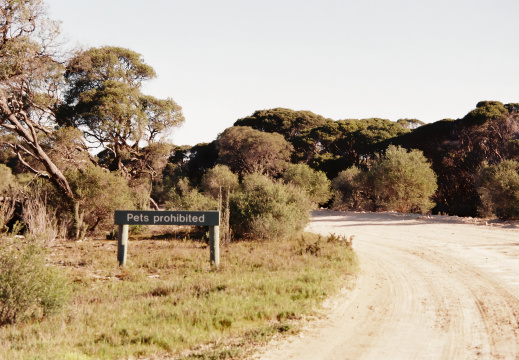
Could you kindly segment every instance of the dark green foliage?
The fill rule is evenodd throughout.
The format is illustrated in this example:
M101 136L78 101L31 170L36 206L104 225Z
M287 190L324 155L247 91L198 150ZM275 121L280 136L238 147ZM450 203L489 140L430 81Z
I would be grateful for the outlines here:
M463 119L468 125L481 125L490 120L499 120L507 116L509 112L507 108L501 102L495 101L481 101L476 105L476 109L469 112Z
M252 174L244 178L240 190L231 196L230 206L231 210L230 223L234 236L241 238L254 238L275 240L284 239L303 230L309 221L312 205L305 192L299 188L271 180L266 175Z
M230 189L237 186L237 176L232 173L226 165L215 165L217 156L217 152L215 148L215 142L207 144L201 144L191 147L187 146L181 147L177 147L171 156L168 165L165 169L163 178L161 199L168 209L200 210L207 209L218 209L218 194L221 186L226 189ZM198 188L204 189L205 194L201 193Z
M326 177L325 173L321 171L316 171L306 164L291 164L283 174L282 178L286 183L290 183L303 189L307 194L311 201L317 205L327 203L331 196L330 188L331 184L330 180Z
M307 162L309 166L317 171L321 171L325 173L328 178L333 178L337 175L340 170L344 168L344 162L343 158L339 155L335 155L330 153L325 153L321 154L317 154L311 157Z
M111 221L115 209L133 209L135 206L131 190L126 179L116 173L110 172L94 165L90 165L80 170L70 170L66 172L66 176L73 190L76 197L77 215L82 219L76 219L84 224L84 231L95 231L98 227L102 228L113 225L113 221Z
M187 151L188 161L185 167L184 175L188 177L192 183L196 184L200 183L204 174L218 163L218 157L217 142L216 140L210 143L201 143L192 147Z
M284 108L276 108L268 110L261 110L254 112L251 116L240 119L235 122L233 126L247 126L263 132L278 133L282 135L289 141L313 128L320 126L330 120L309 111L296 111Z
M476 183L477 174L482 163L496 164L506 159L516 159L519 154L519 148L516 144L515 139L519 138L519 121L517 112L514 104L504 104L494 101L483 101L478 104L476 109L468 113L462 120L444 120L422 126L410 133L386 142L385 145L392 144L421 150L432 163L432 167L438 177L438 189L434 197L436 204L435 211L460 216L477 216L481 205Z
M407 213L411 212L424 213L430 210L435 204L430 200L437 188L436 175L432 169L421 151L417 150L408 151L402 148L390 146L386 151L383 157L376 162L369 171L369 175L373 180L373 191L377 207L386 210Z
M282 135L275 133L267 133L245 126L236 126L227 129L218 137L217 146L219 163L226 165L230 168L232 172L242 175L251 174L256 172L276 176L282 172L288 165L293 147L286 141Z
M293 141L295 149L293 159L298 162L306 161L316 169L325 171L329 178L334 178L341 171L352 166L362 165L366 160L374 156L380 149L379 145L382 141L396 137L411 131L396 123L385 119L372 118L361 120L349 120L329 121L323 125L312 129Z
M333 208L339 210L345 210L349 209L354 210L372 210L374 207L371 200L373 187L367 174L367 172L363 171L357 167L354 166L340 172L337 177L332 180L332 187L334 191L334 195Z
M415 119L406 119L405 125L384 119L375 118L360 120L353 119L334 121L307 111L294 111L289 109L277 108L276 109L256 111L252 116L237 120L234 126L248 126L263 132L278 133L284 136L294 147L292 158L293 163L306 163L315 169L325 172L328 178L335 178L340 171L354 165L359 165L366 159L380 150L376 145L384 140L407 133L410 129L422 123Z
M57 268L46 266L45 261L45 251L35 243L27 243L15 238L4 238L0 243L0 325L10 324L34 318L38 319L57 311L64 306L68 298L69 288L67 280Z
M496 165L490 166L483 166L479 172L478 185L478 191L481 197L482 203L481 211L483 216L490 216L495 215L502 219L519 219L519 162L514 160L506 160Z
M148 144L156 143L174 127L180 125L184 120L180 107L171 99L158 99L141 93L141 85L143 81L150 80L156 76L152 67L144 63L140 54L125 48L104 46L100 48L93 48L79 52L68 62L65 74L67 89L64 95L65 101L59 109L57 119L60 125L79 128L83 131L85 138L97 146L108 148L113 156L112 169L129 172L123 161L131 156L139 156L140 142Z
M155 190L161 190L163 195L179 178L186 177L190 183L197 185L201 184L204 174L218 163L218 152L216 148L216 141L209 143L201 143L194 146L174 146L167 164L163 171L163 184L155 184L163 187L162 189L158 188Z
M275 177L280 175L279 169L288 166L288 159L278 162L275 154L260 155L262 150L274 148L269 141L257 140L262 136L252 130L265 133L280 134L294 147L289 161L293 164L305 164L316 170L324 172L329 179L336 178L336 189L341 188L341 196L336 197L335 206L370 210L374 206L385 207L374 199L378 196L369 190L375 188L369 184L373 177L361 179L365 175L361 175L356 179L347 172L338 176L340 172L354 166L361 170L367 170L376 162L377 156L391 145L422 151L437 175L437 189L432 199L436 204L434 211L464 216L476 216L481 206L481 201L475 183L478 171L482 162L486 161L490 164L496 164L506 159L519 158L519 104L503 104L497 101L482 101L463 118L457 120L445 119L427 125L416 119L401 119L396 122L377 118L359 120L351 119L335 121L317 116L308 112L299 112L286 109L275 109L259 111L250 116L239 120L222 135L226 140L218 139L220 156L217 160L210 148L203 157L191 155L186 151L188 161L178 160L174 168L182 170L182 174L199 174L189 177L193 184L199 185L204 172L218 163L226 164L235 172L244 174L261 171ZM269 161L278 165L274 170L265 170ZM211 160L204 164L200 162L202 158ZM363 187L359 186L360 181L367 185Z
M342 172L331 182L336 192L335 196L334 207L338 209L346 209L363 210L378 209L391 211L424 213L430 210L434 204L430 200L436 189L436 177L429 164L421 151L415 150L408 151L402 148L391 146L385 151L384 156L374 161L369 171L362 171L354 166Z

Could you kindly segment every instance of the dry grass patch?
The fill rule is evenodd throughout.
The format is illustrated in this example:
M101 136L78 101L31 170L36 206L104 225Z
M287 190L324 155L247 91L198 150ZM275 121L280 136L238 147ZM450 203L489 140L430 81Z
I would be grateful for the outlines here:
M321 302L344 285L344 277L356 271L355 256L348 243L307 235L282 242L244 242L232 243L221 249L221 267L217 270L211 269L209 262L209 249L204 242L171 239L151 240L130 240L127 266L121 269L117 266L115 241L94 240L75 243L71 242L56 243L49 252L48 261L66 273L73 284L70 305L64 312L46 318L39 322L10 325L0 328L0 359L90 359L189 358L222 359L243 356L252 344L265 341L278 332L297 332L298 324L295 320L318 315Z

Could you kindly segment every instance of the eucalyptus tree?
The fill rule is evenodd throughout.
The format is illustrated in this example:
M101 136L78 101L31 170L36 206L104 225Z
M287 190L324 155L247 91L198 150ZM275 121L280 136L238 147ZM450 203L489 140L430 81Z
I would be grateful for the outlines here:
M45 8L42 0L0 0L0 128L0 146L4 149L10 149L28 170L40 176L49 178L66 198L71 201L75 198L68 181L46 151L42 143L53 139L55 123L54 111L59 101L59 93L62 80L63 68L58 59L58 48L55 43L59 33L58 24L45 17Z
M153 69L144 63L138 54L126 49L114 48L93 49L77 53L67 64L58 43L59 25L46 17L43 0L0 0L0 148L3 153L10 152L16 157L16 161L37 176L48 178L55 186L63 198L63 205L73 213L76 231L80 223L80 197L70 183L71 172L85 170L95 162L88 152L87 139L91 146L102 146L112 152L116 168L120 169L128 175L133 175L123 160L135 167L146 167L145 172L161 172L150 169L167 162L156 160L167 150L168 146L156 146L174 126L184 121L180 107L171 99L162 100L142 94L140 90L141 82L155 76ZM139 152L144 144L147 150Z
M67 64L65 75L67 86L64 96L64 103L59 112L60 125L71 126L81 129L86 139L92 146L105 148L110 153L113 160L113 167L130 177L132 170L131 160L140 157L142 147L163 140L173 128L180 125L184 120L181 107L170 98L160 99L142 93L141 88L143 82L157 77L153 68L144 62L140 54L126 48L105 46L78 52Z

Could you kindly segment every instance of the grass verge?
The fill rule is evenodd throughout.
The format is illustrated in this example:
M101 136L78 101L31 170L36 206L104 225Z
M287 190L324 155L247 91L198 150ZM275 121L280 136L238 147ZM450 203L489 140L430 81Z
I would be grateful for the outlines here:
M130 240L127 267L118 268L116 258L116 242L95 240L76 243L66 242L53 244L48 256L48 261L61 269L73 283L70 304L65 311L45 318L41 321L4 326L0 328L0 359L220 359L244 357L253 346L267 341L275 334L297 332L303 319L319 315L319 307L324 299L336 293L345 283L345 277L356 272L355 256L347 240L336 237L322 238L312 234L305 234L297 238L281 242L242 242L232 243L221 249L221 267L216 271L209 266L209 251L205 243L188 240L166 239Z

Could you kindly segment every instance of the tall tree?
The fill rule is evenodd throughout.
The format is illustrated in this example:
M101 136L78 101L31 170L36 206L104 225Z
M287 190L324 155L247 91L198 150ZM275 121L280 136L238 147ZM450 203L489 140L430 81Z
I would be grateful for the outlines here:
M94 146L101 146L111 151L113 158L113 167L128 175L132 169L127 160L140 155L141 146L156 142L162 138L170 131L184 121L180 106L171 99L160 99L141 93L142 81L153 79L156 75L152 67L144 63L140 54L126 48L105 46L100 48L93 48L77 53L67 64L65 75L68 85L65 95L65 104L61 107L59 119L61 124L81 128L87 140Z
M44 6L41 0L0 0L0 123L1 131L0 144L4 149L9 148L15 153L21 163L37 175L49 178L68 200L72 201L74 196L68 181L43 148L41 141L53 136L54 110L58 100L58 94L62 77L62 67L57 59L55 38L60 34L57 24L47 19L44 13ZM40 167L30 166L31 161L41 165Z

